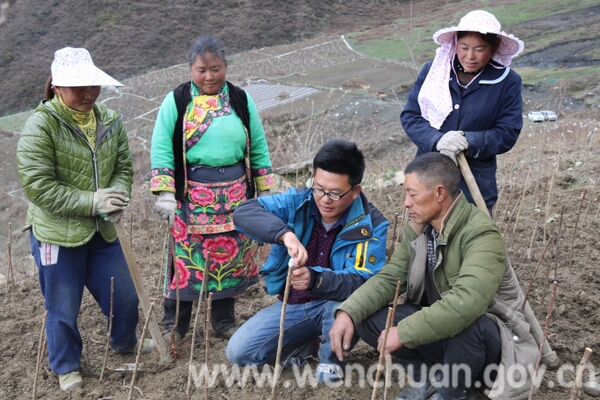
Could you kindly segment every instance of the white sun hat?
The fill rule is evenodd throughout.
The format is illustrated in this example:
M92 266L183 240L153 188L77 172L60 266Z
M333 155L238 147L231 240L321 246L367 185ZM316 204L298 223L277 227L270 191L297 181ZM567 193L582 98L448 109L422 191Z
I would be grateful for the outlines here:
M495 68L506 68L511 64L512 58L523 52L524 46L523 41L501 30L501 25L493 14L482 10L476 10L468 13L462 18L457 26L442 29L433 34L433 40L441 45L436 51L436 55L418 94L418 102L421 109L421 114L423 118L429 121L432 127L439 130L447 117L452 112L453 106L448 82L450 77L451 64L456 52L457 32L461 31L497 34L500 39L499 47L491 58L501 66L491 64Z
M53 61L51 67L52 81L52 85L62 87L101 86L123 86L122 84L95 66L92 60L90 53L84 48L79 48L65 47L55 52Z
M456 40L456 32L462 31L473 32L478 32L482 34L497 34L500 40L499 46L493 57L494 60L505 66L510 65L512 59L521 53L524 49L524 42L516 37L501 30L501 25L494 15L484 10L476 10L470 12L460 19L459 25L439 30L433 35L433 40L440 45L448 44Z

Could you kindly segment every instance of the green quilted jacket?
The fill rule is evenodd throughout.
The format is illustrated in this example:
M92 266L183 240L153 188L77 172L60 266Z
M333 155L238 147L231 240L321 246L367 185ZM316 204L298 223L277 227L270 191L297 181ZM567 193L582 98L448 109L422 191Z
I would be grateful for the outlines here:
M538 347L521 312L524 296L506 254L505 244L498 229L492 220L465 199L462 193L445 216L442 230L437 239L437 264L434 270L434 282L442 299L399 322L397 326L399 339L407 347L412 349L421 345L456 336L485 313L495 322L500 332L502 349L501 372L497 377L489 397L493 399L512 400L527 398L531 382L531 374L522 375L515 365L532 369L537 359ZM425 270L427 263L427 237L422 233L424 227L412 223L404 229L404 237L401 244L381 271L367 281L337 309L348 313L356 325L393 301L397 281L401 281L401 293L406 292L406 302L419 305L425 293ZM518 382L523 385L511 385L510 382Z
M33 114L27 120L19 139L17 151L17 165L20 181L30 202L25 228L31 227L36 238L40 241L67 247L75 247L85 244L99 231L107 242L113 242L118 238L113 224L92 215L93 195L98 188L120 188L130 194L133 178L133 172L127 136L121 121L121 115L99 103L93 106L97 121L97 145L93 151L86 138L68 116L63 113L57 99L42 101Z

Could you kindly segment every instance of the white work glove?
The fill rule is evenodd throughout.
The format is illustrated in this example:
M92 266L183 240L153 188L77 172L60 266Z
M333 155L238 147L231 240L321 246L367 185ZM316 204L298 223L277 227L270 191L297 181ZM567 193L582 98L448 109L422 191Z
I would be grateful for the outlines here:
M258 192L257 197L261 198L260 197L268 196L272 193L270 193L270 189L265 190L259 191Z
M464 135L463 131L449 131L443 135L438 142L436 147L439 152L448 156L452 159L455 164L457 163L456 158L459 152L466 150L468 147L468 142Z
M123 211L127 205L129 200L125 191L113 188L107 188L105 189L99 189L94 193L93 198L92 216L100 215L103 216L119 211Z
M175 194L171 192L161 191L158 199L155 204L155 211L160 215L162 219L168 219L169 225L171 228L174 224L174 218L175 210L177 206L177 202L175 198Z

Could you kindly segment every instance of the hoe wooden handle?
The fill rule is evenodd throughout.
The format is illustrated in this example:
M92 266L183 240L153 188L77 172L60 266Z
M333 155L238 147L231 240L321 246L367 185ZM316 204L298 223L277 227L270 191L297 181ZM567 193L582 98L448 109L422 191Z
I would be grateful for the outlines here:
M483 198L463 152L459 152L456 157L459 168L474 201L476 206L490 216L488 209Z
M151 304L149 297L145 289L135 258L129 238L126 233L122 220L120 220L114 223L114 224L133 282L144 314L147 314ZM169 355L159 326L155 314L151 313L149 324L150 332L160 356L161 362L167 362Z

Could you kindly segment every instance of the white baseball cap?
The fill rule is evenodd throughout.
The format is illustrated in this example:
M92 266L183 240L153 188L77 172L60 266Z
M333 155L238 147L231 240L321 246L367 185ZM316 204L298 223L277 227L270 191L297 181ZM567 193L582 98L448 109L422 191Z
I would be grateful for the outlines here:
M123 86L122 84L95 66L92 60L90 53L84 48L79 48L65 47L55 52L53 61L51 67L52 81L52 85L62 87L101 86Z

